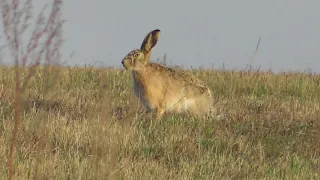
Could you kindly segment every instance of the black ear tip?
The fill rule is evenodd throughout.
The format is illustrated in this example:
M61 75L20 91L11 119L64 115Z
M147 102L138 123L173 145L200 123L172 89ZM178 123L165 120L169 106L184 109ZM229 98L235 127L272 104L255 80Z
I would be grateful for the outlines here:
M153 32L156 33L161 31L159 29L155 29Z

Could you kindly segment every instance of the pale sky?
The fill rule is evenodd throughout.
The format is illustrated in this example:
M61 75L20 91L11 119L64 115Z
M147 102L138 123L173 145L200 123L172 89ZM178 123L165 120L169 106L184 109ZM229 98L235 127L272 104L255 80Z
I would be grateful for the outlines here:
M283 71L312 69L313 72L320 72L320 0L314 0L182 0L113 0L66 0L63 7L64 17L67 21L64 27L64 36L66 41L63 47L63 53L66 57L75 50L74 58L68 63L73 65L92 64L99 61L106 65L121 67L121 59L131 50L140 47L142 41L147 33L154 29L161 29L160 39L153 51L152 57L154 61L166 53L168 58L172 64L181 65L185 67L198 66L219 68L224 64L226 68L244 69L246 65L250 63L258 40L261 35L260 46L254 60L254 66L260 66L264 70L270 69L276 72ZM46 0L34 0L35 8L39 9Z

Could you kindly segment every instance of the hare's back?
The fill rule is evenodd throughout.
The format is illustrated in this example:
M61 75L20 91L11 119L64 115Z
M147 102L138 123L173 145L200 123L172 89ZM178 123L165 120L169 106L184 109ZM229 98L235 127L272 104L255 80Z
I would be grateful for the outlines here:
M153 79L157 79L163 82L167 82L165 83L171 86L168 87L175 88L183 88L184 92L192 96L202 95L206 95L211 96L211 92L209 88L208 87L204 85L204 83L191 73L183 70L181 69L176 69L168 67L165 66L160 64L154 63L150 63L149 66L151 76L155 76L154 77Z

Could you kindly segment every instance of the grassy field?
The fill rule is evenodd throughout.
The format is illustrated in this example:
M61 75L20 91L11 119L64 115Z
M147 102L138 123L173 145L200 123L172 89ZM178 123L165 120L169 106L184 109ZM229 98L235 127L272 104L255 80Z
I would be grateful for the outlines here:
M274 74L270 72L241 72L217 70L194 70L193 73L205 81L213 90L215 101L215 112L209 117L198 119L186 116L170 115L160 121L153 120L151 115L144 113L144 109L134 96L130 71L92 68L60 68L58 75L54 73L47 76L43 69L38 69L28 86L23 105L22 121L19 128L14 159L15 179L185 179L320 179L320 75L295 73ZM2 67L0 71L0 180L8 177L8 158L13 126L14 70Z

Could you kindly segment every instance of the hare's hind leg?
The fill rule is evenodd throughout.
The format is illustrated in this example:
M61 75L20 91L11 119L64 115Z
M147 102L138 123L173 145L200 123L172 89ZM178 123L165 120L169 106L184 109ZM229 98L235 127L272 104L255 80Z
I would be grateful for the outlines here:
M209 113L213 105L213 103L211 97L203 96L198 97L194 98L194 102L193 104L189 104L189 109L192 115L193 114L195 116L200 116L200 117Z

